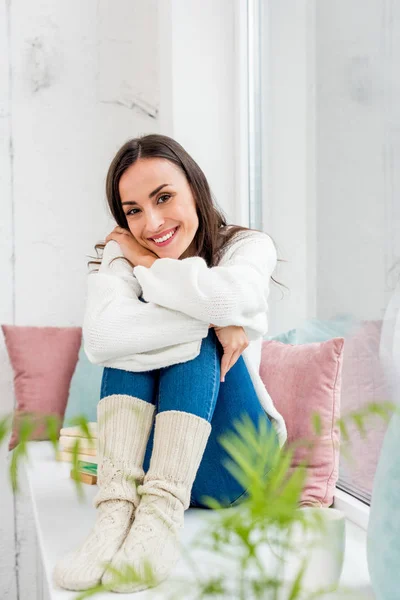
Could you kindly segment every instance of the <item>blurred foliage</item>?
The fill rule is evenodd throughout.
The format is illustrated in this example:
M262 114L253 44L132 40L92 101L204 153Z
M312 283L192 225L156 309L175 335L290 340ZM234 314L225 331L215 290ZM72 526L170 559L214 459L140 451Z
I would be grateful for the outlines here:
M311 594L303 590L302 582L307 564L303 563L290 584L284 579L285 558L294 550L290 543L293 527L321 531L324 525L316 510L311 520L299 507L307 473L307 465L317 444L321 442L322 426L320 415L316 414L312 417L313 434L310 440L301 440L295 444L279 448L275 434L267 425L266 420L260 419L257 428L246 414L234 423L234 431L219 439L228 456L225 466L248 493L237 506L228 507L211 498L204 498L203 502L210 510L205 527L191 544L191 552L186 550L181 554L188 566L186 579L170 578L169 583L170 600L210 598L288 600L309 600L320 597L333 590L325 589ZM45 429L44 438L50 440L56 456L59 450L59 423L54 415L42 416L25 415L18 418L18 444L10 453L9 478L14 493L19 493L18 474L21 462L29 459L27 445L38 424ZM349 424L354 424L361 436L365 436L372 419L378 417L388 421L397 408L390 402L369 403L362 410L349 413L337 421L343 443L350 442ZM203 573L199 562L191 554L201 551L231 562L229 575ZM132 567L125 565L121 571L107 567L119 584L142 581L149 587L155 584L150 565L145 565L144 577L133 571ZM76 486L78 497L83 498L82 484L78 477L81 437L77 437L72 448L72 484ZM70 420L69 425L78 427L81 436L96 445L85 416L79 416ZM8 440L13 424L12 414L0 419L0 445ZM301 445L309 450L302 464L295 469L291 467L294 452ZM74 600L83 600L110 588L102 584L78 594ZM264 564L262 548L269 548L275 564ZM343 598L349 597L343 589Z

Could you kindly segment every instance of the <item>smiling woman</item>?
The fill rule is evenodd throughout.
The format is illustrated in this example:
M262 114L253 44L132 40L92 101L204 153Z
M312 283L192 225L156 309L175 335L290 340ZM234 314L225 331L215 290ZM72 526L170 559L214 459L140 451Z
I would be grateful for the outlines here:
M106 244L111 240L117 241L123 253L123 258L127 260L132 265L138 266L139 265L150 267L158 257L158 256L138 242L134 235L129 231L118 226L113 229L113 230L106 238L105 242Z
M110 211L120 229L131 234L143 251L139 257L139 262L134 262L135 253L121 247L124 256L132 267L139 265L148 266L151 262L140 263L144 257L182 259L194 256L202 257L209 267L216 266L236 233L258 231L237 225L228 225L226 219L213 198L207 179L199 166L180 144L170 137L157 134L151 134L127 141L118 151L109 168L106 181L106 193ZM105 242L95 244L97 256L87 265L100 265ZM176 233L169 239L163 239L174 229Z
M142 580L122 584L112 580L111 570L123 570L126 563L144 578L149 566L154 576L153 585L167 578L180 556L179 532L188 506L207 507L206 496L227 507L246 499L247 489L226 467L226 454L219 441L221 435L233 432L238 419L246 415L255 428L269 432L270 447L263 473L267 479L276 449L285 443L287 436L284 418L279 414L259 375L262 336L267 332L269 283L278 261L274 242L267 233L228 224L213 202L208 182L200 168L178 143L166 136L150 135L127 142L118 152L109 169L106 183L108 203L117 225L107 237L98 273L89 273L85 313L82 331L85 351L90 361L104 366L98 410L98 492L95 498L96 522L86 541L56 565L53 578L60 587L81 591L103 582L116 592L140 591L149 585Z
M149 249L161 257L182 258L190 255L194 250L193 241L199 225L194 197L184 173L172 162L163 158L140 158L125 170L119 181L119 192L121 203L130 233L143 249ZM124 256L137 265L134 254L125 253L123 248Z

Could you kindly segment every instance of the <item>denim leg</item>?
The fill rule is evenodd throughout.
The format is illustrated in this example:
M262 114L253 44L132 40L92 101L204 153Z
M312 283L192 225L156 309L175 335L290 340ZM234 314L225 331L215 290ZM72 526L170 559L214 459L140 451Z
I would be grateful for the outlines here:
M272 425L260 403L242 355L225 376L225 382L220 383L220 366L223 349L212 327L207 337L203 339L200 354L192 360L160 369L158 400L158 412L169 410L178 410L195 414L211 422L212 430L192 489L191 506L203 507L202 496L211 496L227 507L245 496L245 491L222 463L229 457L218 440L221 435L234 430L233 422L245 414L249 416L255 426L259 427L259 419L265 420L270 431ZM144 470L148 469L152 450L154 433L154 427L149 438L145 459Z
M176 364L160 369L158 400L158 412L174 410L192 413L211 422L218 396L220 373L220 344L212 327L207 337L202 340L200 354L192 360Z
M210 328L208 336L202 340L200 354L192 360L159 369L158 395L156 401L156 412L175 410L192 413L205 419L211 421L217 401L220 375L220 362L222 355L222 348L218 341L214 329ZM154 424L153 425L146 450L143 468L146 472L149 468L154 438Z
M191 505L197 507L206 507L202 497L208 496L216 500L226 507L238 503L247 497L247 492L243 487L225 467L224 462L232 460L219 441L220 436L231 433L237 433L234 427L234 422L246 415L257 429L259 429L260 421L264 421L267 429L275 438L278 447L278 438L268 416L261 405L242 356L240 356L236 363L228 372L225 377L225 382L221 383L215 409L211 423L212 429L192 490L191 499ZM264 476L268 477L269 466Z
M132 372L108 367L104 367L102 376L100 392L100 399L113 394L122 394L134 396L150 403L155 404L158 392L159 376L159 370L155 370L142 372Z

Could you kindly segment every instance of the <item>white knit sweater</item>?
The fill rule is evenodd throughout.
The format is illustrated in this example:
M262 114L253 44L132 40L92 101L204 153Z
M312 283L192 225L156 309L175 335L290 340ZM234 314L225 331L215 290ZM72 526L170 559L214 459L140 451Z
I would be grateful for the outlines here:
M243 327L250 343L242 355L261 404L273 423L282 446L287 437L284 420L275 407L259 374L262 340L268 329L267 313L270 277L278 263L275 247L268 234L252 231L238 234L223 255L218 266L209 268L202 257L191 257L184 259L160 258L149 268L137 265L133 270L124 259L116 260L110 265L111 258L123 255L119 244L112 239L106 245L99 271L89 274L83 329L84 349L89 360L96 364L135 372L155 369L190 360L199 355L203 337L207 337L210 323L219 326L238 325Z

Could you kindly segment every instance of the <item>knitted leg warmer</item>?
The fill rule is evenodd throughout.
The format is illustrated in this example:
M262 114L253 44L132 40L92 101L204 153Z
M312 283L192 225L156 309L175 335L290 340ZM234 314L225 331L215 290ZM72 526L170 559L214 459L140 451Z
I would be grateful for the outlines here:
M81 591L99 584L106 568L126 537L133 519L135 509L139 502L137 484L142 483L144 475L142 467L146 448L153 421L155 406L140 399L126 395L110 395L100 401L97 408L98 427L97 448L98 470L98 491L93 502L97 511L95 523L90 533L77 550L71 552L57 563L53 575L54 582L61 587L70 590Z
M159 583L167 578L180 556L179 530L183 527L185 510L189 507L191 490L211 431L210 423L197 415L173 410L159 413L156 417L153 450L149 469L142 485L137 488L141 498L132 527L123 544L112 560L111 567L123 572L127 565L132 568L140 581L129 583L113 583L113 574L110 570L102 576L102 583L109 585L112 591L121 592L129 592L138 591ZM146 581L146 564L151 567L153 582Z

